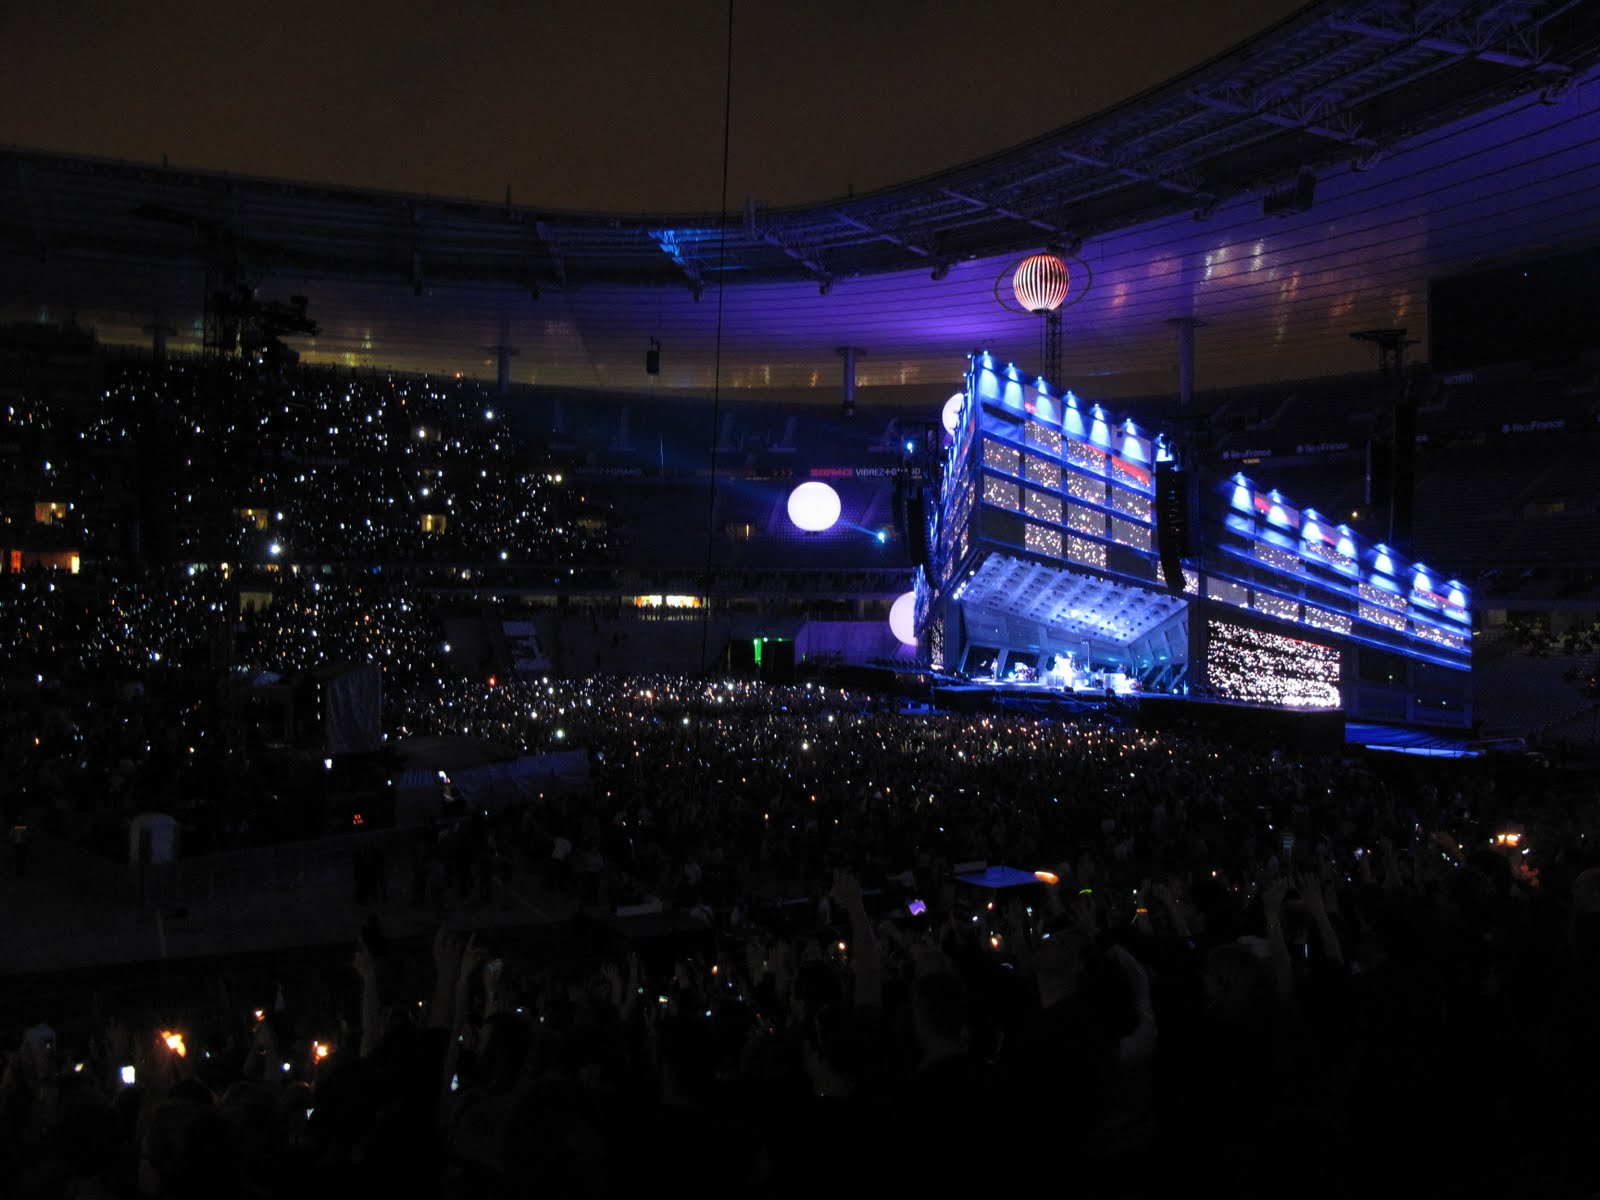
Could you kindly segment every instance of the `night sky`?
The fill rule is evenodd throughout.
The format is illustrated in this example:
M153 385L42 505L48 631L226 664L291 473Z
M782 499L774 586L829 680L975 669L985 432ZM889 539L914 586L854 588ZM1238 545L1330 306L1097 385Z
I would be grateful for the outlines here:
M267 176L493 200L555 208L713 212L719 204L727 8L720 0L281 0L270 4L62 0L8 5L0 23L0 143ZM1217 54L1302 7L1300 0L924 0L736 0L730 206L809 202L876 188L936 171L1038 135L1137 93Z

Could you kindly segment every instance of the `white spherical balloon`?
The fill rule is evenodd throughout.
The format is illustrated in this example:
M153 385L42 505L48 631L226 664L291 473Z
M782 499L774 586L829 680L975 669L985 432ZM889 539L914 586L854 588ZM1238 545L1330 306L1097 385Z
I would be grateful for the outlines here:
M952 436L956 433L966 398L964 393L956 393L947 400L942 411L942 425L946 433Z
M822 532L832 527L839 519L842 509L841 501L836 491L828 484L818 481L808 481L797 486L791 493L787 502L787 512L790 519L798 528L807 532Z
M892 632L901 643L908 645L917 645L917 638L915 628L915 592L907 592L896 599L890 608L889 623Z

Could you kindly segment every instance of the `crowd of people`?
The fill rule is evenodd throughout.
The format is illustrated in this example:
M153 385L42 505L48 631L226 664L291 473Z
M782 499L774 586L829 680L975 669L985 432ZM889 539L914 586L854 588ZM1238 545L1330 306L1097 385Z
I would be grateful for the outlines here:
M894 701L818 684L777 687L676 676L472 683L409 695L397 720L412 732L473 733L531 753L564 745L590 751L592 787L456 822L449 836L465 867L432 951L390 941L372 921L326 987L197 1005L185 1014L118 1013L104 1028L29 1026L0 1082L0 1177L14 1195L512 1195L543 1187L588 1194L727 1186L813 1194L818 1188L1075 1186L1110 1195L1144 1195L1159 1187L1283 1186L1299 1192L1592 1194L1581 1072L1597 1048L1588 1015L1600 977L1600 874L1587 840L1597 801L1591 780L1535 803L1527 786L1508 792L1481 763L1384 771L1369 761L1270 751L1086 718L910 711ZM490 929L468 936L497 876L580 899L589 913L656 903L686 936L534 952Z
M69 545L87 561L112 562L129 556L151 562L270 564L280 562L584 564L609 561L609 515L542 458L481 383L303 369L275 375L232 362L172 362L112 369L104 386L92 395L41 399L23 390L0 417L17 450L0 461L0 486L37 498L48 527L30 531L51 544Z
M321 755L271 748L297 742L286 725L287 704L271 709L267 684L287 685L328 664L376 664L390 699L432 691L456 676L447 665L440 604L429 591L403 579L367 574L286 574L268 584L226 579L214 571L152 579L134 574L89 578L32 572L0 577L0 624L11 652L0 702L0 746L8 769L0 778L0 815L79 840L117 846L125 820L143 811L175 812L195 826L194 850L319 836L329 825L311 801L326 791ZM216 797L215 779L236 778L226 829L196 810ZM302 696L299 715L314 714Z
M583 751L588 785L491 808L448 785L409 865L356 855L356 896L376 909L393 897L442 921L430 947L387 934L374 913L335 972L244 995L219 986L155 1011L108 1011L92 1024L36 1012L7 1036L0 1086L0 1198L579 1194L757 1188L774 1192L1061 1187L1107 1196L1274 1187L1301 1193L1594 1195L1583 1072L1599 1049L1588 1013L1600 991L1600 858L1587 842L1600 802L1592 779L1508 778L1484 763L1406 762L1301 753L1069 714L940 712L814 680L787 686L688 676L491 677L450 665L435 570L478 577L513 559L581 565L606 558L612 533L553 472L539 472L476 386L296 373L271 380L180 364L121 375L71 423L21 401L5 417L58 541L135 553L138 536L167 537L176 574L8 572L0 589L0 627L7 649L0 790L16 875L26 868L30 828L121 843L125 817L150 810L182 815L191 851L307 837L329 829L330 771L320 753L281 750L249 714L252 688L341 662L380 667L387 739L467 739L514 756ZM573 936L535 945L487 916L511 887L565 900ZM628 912L660 915L654 926L605 920Z

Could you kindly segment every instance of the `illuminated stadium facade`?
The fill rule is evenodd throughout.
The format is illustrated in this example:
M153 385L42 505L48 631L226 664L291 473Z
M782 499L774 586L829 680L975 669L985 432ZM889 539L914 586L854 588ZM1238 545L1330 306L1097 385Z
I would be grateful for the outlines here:
M1462 726L1471 723L1471 598L1459 581L1435 579L1429 570L1240 475L1213 478L1179 469L1176 446L1067 393L1062 395L981 353L971 359L962 411L946 446L940 500L929 515L928 562L917 571L918 629L930 663L977 680L1030 685L1070 692L1197 696L1287 709L1336 710L1365 719Z

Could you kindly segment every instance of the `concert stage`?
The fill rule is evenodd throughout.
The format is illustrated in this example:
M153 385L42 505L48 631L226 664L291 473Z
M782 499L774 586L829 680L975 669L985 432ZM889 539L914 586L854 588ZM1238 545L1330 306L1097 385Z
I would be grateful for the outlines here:
M1041 684L1017 684L978 682L957 679L935 685L932 692L933 701L938 707L955 712L972 712L1027 709L1035 709L1053 716L1064 716L1103 713L1114 708L1104 693L1083 695L1063 691Z
M1139 728L1223 739L1236 743L1298 749L1310 753L1335 753L1347 743L1344 713L1337 709L1286 709L1216 700L1158 694L1098 695L1077 694L1039 685L954 681L934 687L934 704L947 711L963 713L990 712L1028 713L1048 719L1068 720L1088 716L1124 723Z
M963 401L944 448L937 503L926 506L925 557L915 581L921 662L966 677L966 686L999 688L1015 703L1043 691L1087 703L1121 697L1221 700L1235 724L1255 710L1330 714L1399 725L1469 726L1472 719L1469 597L1458 580L1436 581L1429 569L1238 475L1217 478L1182 460L1178 447L1040 380L1025 384L1017 370L981 353L971 358ZM945 688L951 705L976 706L980 694Z

